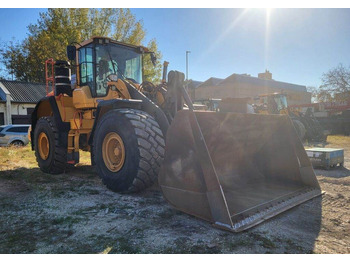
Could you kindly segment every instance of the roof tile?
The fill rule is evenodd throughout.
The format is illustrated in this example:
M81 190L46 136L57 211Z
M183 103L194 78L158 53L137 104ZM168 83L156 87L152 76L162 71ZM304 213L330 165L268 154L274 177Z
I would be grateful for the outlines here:
M7 88L7 90L10 92L12 99L13 102L32 103L36 103L42 98L46 96L46 85L41 83L32 83L16 81L10 81L4 80L0 82Z

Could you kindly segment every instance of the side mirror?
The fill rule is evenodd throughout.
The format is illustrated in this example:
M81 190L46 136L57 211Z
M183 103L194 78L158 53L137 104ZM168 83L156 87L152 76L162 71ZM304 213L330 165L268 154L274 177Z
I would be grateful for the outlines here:
M153 66L156 66L157 59L154 53L152 53L154 52L150 53L151 57L151 59Z
M75 60L76 58L76 47L72 45L68 45L70 46L67 46L67 54L68 60Z

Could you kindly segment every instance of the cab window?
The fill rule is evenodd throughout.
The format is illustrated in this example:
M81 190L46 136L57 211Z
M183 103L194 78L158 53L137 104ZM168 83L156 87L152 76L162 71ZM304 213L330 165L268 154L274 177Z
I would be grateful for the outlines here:
M117 74L118 69L118 65L116 61L116 60L110 58L111 55L109 49L108 51L108 46L98 45L97 44L95 49L96 51L96 94L98 97L102 97L107 95L108 90L108 86L107 85L108 81L107 77L112 74Z
M94 80L93 59L93 51L92 46L87 46L85 47L80 49L79 52L79 66L80 80L80 84L81 86L88 85L93 93L94 89Z

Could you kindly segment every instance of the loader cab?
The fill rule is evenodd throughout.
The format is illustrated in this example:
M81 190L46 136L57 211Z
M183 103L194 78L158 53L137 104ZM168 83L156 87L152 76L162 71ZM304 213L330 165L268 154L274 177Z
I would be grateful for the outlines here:
M85 86L89 87L92 97L105 97L108 93L108 81L116 81L119 79L125 80L137 84L141 84L143 76L142 74L143 54L145 53L149 53L145 47L129 45L112 40L108 38L92 38L92 39L82 43L83 44L76 49L76 62L78 66L77 82L80 87ZM67 52L69 59L74 58L74 48L70 47L70 51L67 47Z
M288 105L287 102L287 98L285 94L275 93L274 94L270 94L262 95L259 96L260 100L260 104L267 112L265 113L272 114L284 114L287 109Z

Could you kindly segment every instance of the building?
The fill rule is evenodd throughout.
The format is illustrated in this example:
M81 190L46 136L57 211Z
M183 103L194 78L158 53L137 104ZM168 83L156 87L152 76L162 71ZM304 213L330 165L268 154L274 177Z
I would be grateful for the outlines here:
M279 93L283 92L287 95L288 103L289 105L300 104L306 104L311 103L311 93L307 92L306 86L299 85L277 81L273 80L270 72L266 70L264 73L260 73L257 78L246 74L233 74L224 79L214 78L210 78L195 88L195 94L194 96L196 101L204 101L210 99L235 98L251 98L252 100L260 95L279 92Z
M189 80L188 82L187 89L188 87L188 92L192 100L194 100L195 94L195 90L199 85L203 83L204 82L192 80Z
M46 96L46 84L29 83L25 82L13 81L2 80L0 83L0 125L9 124L30 124L31 120L30 119L31 114L35 107L37 102L42 98Z

